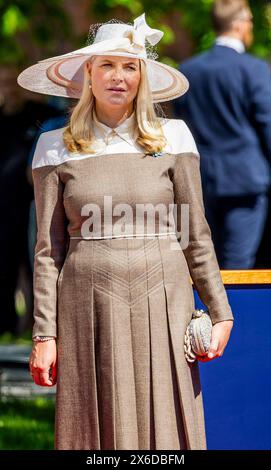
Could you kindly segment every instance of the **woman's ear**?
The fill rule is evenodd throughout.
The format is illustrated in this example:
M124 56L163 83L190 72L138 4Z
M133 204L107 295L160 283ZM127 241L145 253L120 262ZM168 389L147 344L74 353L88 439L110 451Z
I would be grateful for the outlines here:
M89 74L91 75L91 65L90 61L87 61L86 64L86 68Z

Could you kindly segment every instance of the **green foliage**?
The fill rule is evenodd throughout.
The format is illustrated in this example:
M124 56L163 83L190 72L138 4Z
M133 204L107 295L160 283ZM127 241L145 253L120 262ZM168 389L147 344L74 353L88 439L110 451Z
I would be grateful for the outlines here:
M7 8L2 17L2 32L3 36L12 36L18 31L22 30L26 30L27 26L28 26L28 22L27 18L23 15L19 8L15 5L11 5L11 6Z
M74 35L70 20L65 10L65 3L61 0L43 0L43 2L36 2L32 0L0 0L0 38L1 42L0 63L13 63L25 65L34 61L26 54L30 47L23 47L32 43L37 48L42 49L42 58L66 52L65 45L61 51L61 45L68 37L71 43L77 48L85 45L85 33L79 38ZM132 21L134 17L146 12L147 19L150 26L164 31L164 35L157 48L160 58L168 63L174 63L173 59L168 57L165 53L165 48L175 42L175 32L166 22L167 15L174 16L176 23L186 30L193 47L193 53L198 53L209 48L215 37L211 27L210 18L210 10L213 0L160 0L156 2L148 0L94 0L89 3L89 15L94 21L102 22L112 18L120 18L124 21ZM269 0L254 0L250 2L255 19L254 28L255 41L250 51L263 58L268 58L271 50L271 5Z
M32 345L32 331L30 330L25 331L27 332L22 333L18 336L13 334L9 332L6 332L0 335L0 345L18 344L19 345Z
M10 0L0 1L0 39L1 43L0 54L0 64L11 64L24 65L28 63L32 63L31 54L31 46L42 49L42 53L43 57L54 55L60 44L67 36L72 38L72 30L71 23L64 9L63 0L43 0L43 2L35 2L32 0L20 0L12 1Z
M54 418L55 406L54 399L41 397L33 399L25 399L5 398L3 397L1 401L0 424L0 450L51 450L54 446Z

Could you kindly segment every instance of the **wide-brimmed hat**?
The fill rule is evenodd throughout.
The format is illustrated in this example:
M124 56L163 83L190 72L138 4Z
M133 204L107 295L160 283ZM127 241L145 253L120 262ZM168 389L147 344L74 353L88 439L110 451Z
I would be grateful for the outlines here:
M17 83L30 91L69 98L80 98L82 90L84 74L84 64L92 55L108 55L138 58L145 61L148 79L152 94L153 102L161 102L174 99L184 94L189 88L188 80L179 70L153 59L146 46L146 40L152 47L159 42L164 33L157 29L150 28L147 24L144 13L135 19L133 25L117 22L109 22L101 24L97 30L93 43L65 54L44 59L22 71L17 78Z

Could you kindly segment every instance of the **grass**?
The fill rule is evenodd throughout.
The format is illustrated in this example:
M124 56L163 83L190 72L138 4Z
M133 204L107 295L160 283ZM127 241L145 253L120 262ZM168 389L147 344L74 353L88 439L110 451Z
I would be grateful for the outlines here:
M55 402L53 398L46 398L42 397L25 399L10 398L2 397L0 405L0 450L52 450L54 447L54 422Z

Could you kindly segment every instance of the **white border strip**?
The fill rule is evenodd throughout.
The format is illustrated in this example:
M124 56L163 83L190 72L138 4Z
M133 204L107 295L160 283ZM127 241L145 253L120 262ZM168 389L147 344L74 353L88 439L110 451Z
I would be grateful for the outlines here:
M117 238L132 238L137 237L142 238L154 236L160 236L175 235L176 237L176 232L164 232L166 233L162 233L144 234L140 234L124 235L120 235L99 237L81 237L71 236L70 239L80 239L84 240L97 239L107 239L112 238L110 239Z

